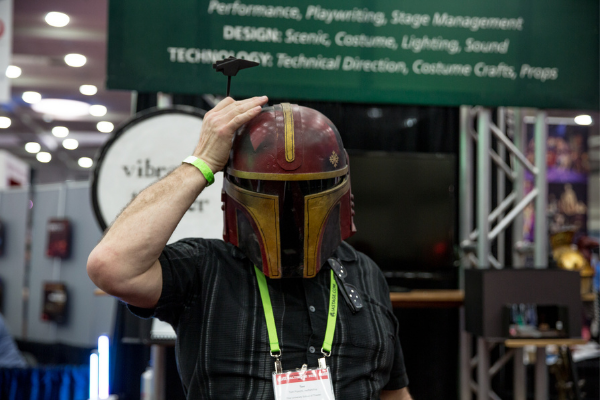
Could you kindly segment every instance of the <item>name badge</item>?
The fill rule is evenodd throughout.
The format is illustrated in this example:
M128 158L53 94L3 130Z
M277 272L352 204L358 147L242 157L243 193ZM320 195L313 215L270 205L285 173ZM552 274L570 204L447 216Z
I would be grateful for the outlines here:
M329 368L322 368L310 369L302 368L301 370L287 371L280 373L273 373L273 384L276 400L302 400L306 399L335 400L331 378L331 374Z

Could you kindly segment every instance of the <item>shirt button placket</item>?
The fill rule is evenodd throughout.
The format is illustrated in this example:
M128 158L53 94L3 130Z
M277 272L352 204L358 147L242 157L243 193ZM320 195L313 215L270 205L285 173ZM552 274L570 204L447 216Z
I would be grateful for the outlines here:
M324 335L326 327L324 325L321 319L324 315L320 315L321 308L319 308L319 312L317 312L317 307L315 307L315 303L322 300L323 287L325 286L323 281L325 274L317 278L319 279L308 282L303 282L305 290L306 300L306 305L308 309L308 315L311 333L309 342L307 344L307 360L310 365L316 364L317 359L315 358L319 356L320 343L316 343L316 337L320 337L319 341L322 341L322 335ZM327 288L329 288L329 281L327 281ZM322 314L326 314L324 310Z

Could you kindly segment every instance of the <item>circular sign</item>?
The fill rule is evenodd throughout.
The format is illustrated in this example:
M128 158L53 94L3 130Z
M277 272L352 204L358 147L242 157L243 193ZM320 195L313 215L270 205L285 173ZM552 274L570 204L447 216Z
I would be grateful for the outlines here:
M203 110L182 106L166 109L153 109L138 114L116 130L101 150L93 175L92 188L92 202L97 221L104 231L139 192L165 176L180 165L183 159L192 154L198 142L204 114ZM175 230L169 241L173 242L186 237L222 238L223 226L221 203L222 174L215 174L215 184L205 189L188 210Z

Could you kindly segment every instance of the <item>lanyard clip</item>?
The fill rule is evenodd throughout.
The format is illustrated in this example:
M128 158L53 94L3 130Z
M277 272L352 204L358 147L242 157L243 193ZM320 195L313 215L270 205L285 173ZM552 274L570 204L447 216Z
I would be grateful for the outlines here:
M276 359L275 360L274 366L275 364L275 372L279 374L280 373L282 373L282 365L280 359L281 355L281 351L278 351L280 352L274 354L273 351L270 351L271 356Z
M330 357L331 355L331 351L326 351L322 348L321 347L321 351L323 355L324 356L318 359L319 368L322 369L326 369L327 367L326 362L326 358Z
M318 360L319 369L326 369L327 367L326 362L326 358L324 357L320 358Z

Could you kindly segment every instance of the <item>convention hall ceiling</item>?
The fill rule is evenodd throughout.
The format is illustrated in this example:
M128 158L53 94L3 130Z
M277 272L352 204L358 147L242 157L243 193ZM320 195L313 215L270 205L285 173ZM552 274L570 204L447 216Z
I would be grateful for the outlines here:
M84 1L80 0L56 0L52 1L14 0L13 54L10 64L21 68L21 76L10 80L12 84L11 103L1 106L0 115L11 118L11 126L6 129L0 129L0 148L5 149L31 164L33 168L54 170L56 179L80 179L90 172L77 164L80 157L93 157L110 133L98 132L97 122L107 121L117 125L130 115L131 93L123 91L108 91L104 89L105 75L107 31L107 0ZM26 103L21 96L28 91L40 92L42 99L64 99L81 101L90 105L101 105L106 107L106 114L102 116L84 115L71 117L51 115L34 111L31 104ZM36 154L27 152L24 145L29 142L38 142L42 150L52 154L52 161L42 165L36 158ZM51 27L45 19L48 12L62 12L70 18L65 27ZM66 54L80 54L86 57L86 64L80 67L69 67L65 61ZM57 126L63 126L69 129L68 137L63 138L53 136L52 129ZM93 85L97 87L97 94L85 95L80 92L81 85ZM72 151L63 147L63 139L77 139L78 147Z

